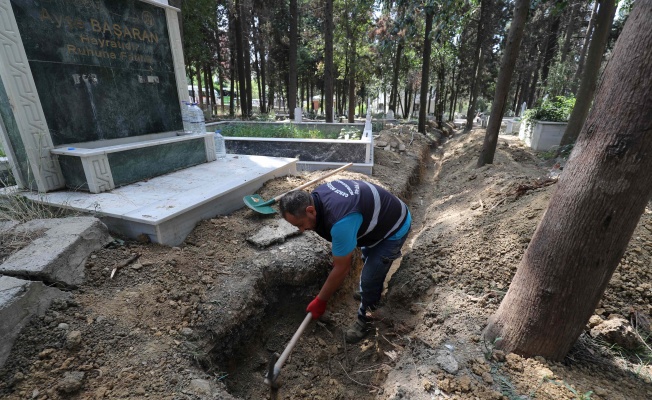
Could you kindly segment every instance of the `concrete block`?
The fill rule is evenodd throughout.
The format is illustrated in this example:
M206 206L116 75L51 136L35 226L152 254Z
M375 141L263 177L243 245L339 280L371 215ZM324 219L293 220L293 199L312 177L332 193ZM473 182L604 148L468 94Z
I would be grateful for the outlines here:
M47 283L57 283L73 287L83 283L85 277L84 262L91 252L100 248L112 240L105 225L95 217L74 217L59 219L36 220L25 223L14 228L15 232L31 232L45 229L44 235L36 239L28 246L10 256L0 267L0 274L16 277L41 280Z
M47 287L43 283L23 280L7 276L0 276L0 338L0 368L2 368L10 352L16 338L29 321L35 315L42 315L54 299L67 298L70 294L54 288Z
M301 232L297 228L283 219L278 219L271 224L265 226L252 236L246 239L251 243L261 248L267 247L275 243L282 243L289 237L297 235Z

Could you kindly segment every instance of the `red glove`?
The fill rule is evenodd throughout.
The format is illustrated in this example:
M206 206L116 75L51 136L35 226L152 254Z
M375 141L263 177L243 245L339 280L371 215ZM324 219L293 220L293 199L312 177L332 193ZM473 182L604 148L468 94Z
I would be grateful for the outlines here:
M327 302L316 296L314 300L307 306L306 311L312 313L312 319L316 320L320 318L324 313L326 309Z

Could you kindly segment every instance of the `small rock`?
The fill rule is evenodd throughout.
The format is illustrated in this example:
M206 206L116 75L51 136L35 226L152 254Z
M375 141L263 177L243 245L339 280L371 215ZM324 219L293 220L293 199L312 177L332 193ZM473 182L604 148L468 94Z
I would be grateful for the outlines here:
M139 263L136 263L132 265L131 268L133 270L139 271L140 270L143 268L143 265Z
M554 377L554 373L548 368L544 367L540 367L536 369L536 374L540 380L542 380L546 378L551 379Z
M23 373L21 372L16 372L14 375L14 382L19 382L23 380L24 380L25 377Z
M66 372L63 379L57 384L57 390L62 393L71 394L76 392L80 390L82 386L84 377L85 376L84 372L76 371L71 372Z
M484 372L482 375L483 381L488 384L491 385L494 383L492 375L488 372Z
M522 359L519 355L512 353L506 355L506 367L515 371L519 372L523 372L524 368L523 364Z
M459 369L459 365L457 361L453 355L450 351L443 350L438 352L435 362L445 371L451 374L455 374Z
M589 328L593 328L603 322L603 320L600 316L596 315L592 315L589 320L588 324Z
M146 234L143 233L143 234L138 235L136 238L137 241L144 244L150 243L150 237Z
M618 345L628 350L634 350L640 346L641 344L633 329L627 320L620 316L614 316L591 329L590 334L593 338L599 338L609 343Z
M182 335L187 337L192 336L193 332L194 332L191 328L185 327L181 330L181 333Z
M593 392L598 396L606 398L608 393L604 388L600 387L594 387L594 388Z
M81 332L76 330L72 331L67 335L66 340L64 345L66 349L73 350L79 349L81 346L82 339Z
M458 379L458 383L460 391L465 392L467 392L471 391L471 379L470 377L465 375L466 376L463 376Z
M48 348L39 353L38 357L41 359L49 358L55 351L55 349L49 348Z
M146 390L142 387L137 387L134 391L135 394L140 396L144 396L146 394Z
M190 383L189 389L194 393L201 396L210 396L212 392L212 389L209 381L201 379L193 379Z
M104 316L99 316L94 320L98 323L100 323L106 320L106 317Z
M57 328L58 329L63 330L67 330L69 329L69 325L66 323L60 323Z
M506 357L505 353L501 350L494 350L492 354L492 357L495 361L502 362L506 361Z

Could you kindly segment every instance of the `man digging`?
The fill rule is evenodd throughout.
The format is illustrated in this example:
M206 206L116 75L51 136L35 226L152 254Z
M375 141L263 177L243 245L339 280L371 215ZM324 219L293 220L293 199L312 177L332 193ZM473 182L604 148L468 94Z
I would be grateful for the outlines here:
M302 231L311 230L332 243L333 268L317 296L307 307L306 311L312 313L313 320L320 318L325 311L328 300L341 285L351 268L354 248L360 246L364 263L359 284L361 300L355 321L344 333L347 343L356 343L365 337L370 329L370 318L367 313L375 310L380 300L384 281L393 261L401 256L401 248L407 237L411 224L411 216L407 206L398 198L383 188L365 181L353 180L337 180L317 186L312 193L301 191L293 191L282 197L279 202L280 212L284 219Z

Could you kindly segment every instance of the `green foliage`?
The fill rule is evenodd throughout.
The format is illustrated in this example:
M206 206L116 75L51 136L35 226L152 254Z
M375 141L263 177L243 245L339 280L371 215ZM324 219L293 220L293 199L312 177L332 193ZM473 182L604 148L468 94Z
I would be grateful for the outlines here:
M524 120L526 124L531 125L536 121L561 122L567 122L575 103L575 97L570 97L558 96L553 99L545 99L541 104L534 108L526 110L523 120Z
M6 155L6 153L5 153L2 145L0 142L0 157L5 157Z
M317 129L305 129L293 124L271 124L267 125L243 124L231 124L220 127L222 135L229 137L251 137L274 138L298 138L321 139L336 139L340 136L344 136L339 132L323 132Z

